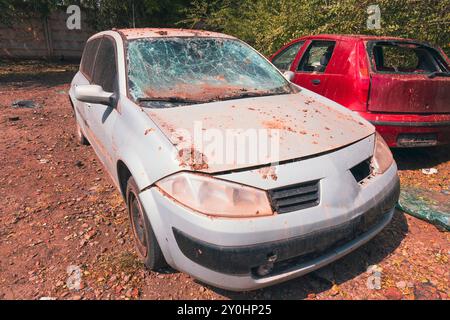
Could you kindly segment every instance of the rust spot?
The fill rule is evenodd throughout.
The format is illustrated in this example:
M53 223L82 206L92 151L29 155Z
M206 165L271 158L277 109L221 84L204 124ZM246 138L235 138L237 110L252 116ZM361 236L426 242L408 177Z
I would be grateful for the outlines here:
M275 181L278 179L278 178L276 174L276 168L272 166L268 167L265 167L258 169L259 174L261 175L263 179L267 179L270 178Z
M172 36L177 37L190 36L203 37L208 36L212 36L220 38L232 38L234 37L223 34L209 31L186 29L172 28L138 28L134 29L118 29L127 39L131 39L149 37Z
M198 151L193 147L189 148L187 148L179 150L177 158L181 166L185 167L189 167L194 170L201 170L208 169L208 165L206 156L202 153Z
M295 132L295 130L291 127L285 124L284 121L280 120L269 120L267 121L263 121L263 126L268 129L275 129L286 130L291 132Z
M150 129L146 129L144 133L144 135L146 135L153 132L154 131L156 130L153 128L148 128Z

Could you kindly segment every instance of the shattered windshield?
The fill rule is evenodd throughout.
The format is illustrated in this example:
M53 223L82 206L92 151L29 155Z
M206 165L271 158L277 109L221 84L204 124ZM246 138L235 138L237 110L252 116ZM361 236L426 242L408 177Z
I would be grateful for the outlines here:
M179 37L151 38L133 40L129 42L127 51L129 88L131 96L138 101L200 102L204 102L265 95L291 93L291 87L281 74L268 62L249 46L239 40L218 38Z

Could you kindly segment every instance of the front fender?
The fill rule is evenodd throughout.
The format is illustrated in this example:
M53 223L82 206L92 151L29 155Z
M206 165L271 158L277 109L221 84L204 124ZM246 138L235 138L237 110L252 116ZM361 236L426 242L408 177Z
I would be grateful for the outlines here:
M121 161L125 164L133 176L140 190L143 190L162 178L180 170L176 149L173 145L150 118L146 116L142 110L131 101L126 99L120 104L121 121L116 122L113 135L113 149L115 156L116 162ZM119 182L118 173L116 169L115 176Z

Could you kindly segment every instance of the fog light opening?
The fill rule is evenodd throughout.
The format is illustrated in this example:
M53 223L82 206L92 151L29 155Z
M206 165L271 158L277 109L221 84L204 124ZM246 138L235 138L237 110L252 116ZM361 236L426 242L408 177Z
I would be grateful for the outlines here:
M272 272L274 267L274 263L277 259L277 255L273 254L269 254L267 259L267 263L264 264L259 266L256 271L257 275L263 277L268 275Z

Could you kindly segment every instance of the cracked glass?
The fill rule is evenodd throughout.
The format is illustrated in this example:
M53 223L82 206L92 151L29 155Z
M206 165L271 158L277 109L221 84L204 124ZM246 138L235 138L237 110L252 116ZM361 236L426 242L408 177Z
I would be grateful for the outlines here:
M277 71L275 67L249 46L241 41L234 39L187 37L168 37L166 38L150 38L133 40L128 43L127 55L128 69L128 79L130 94L136 101L151 101L160 102L159 107L167 107L167 102L204 102L256 96L290 93L292 89L287 80Z

